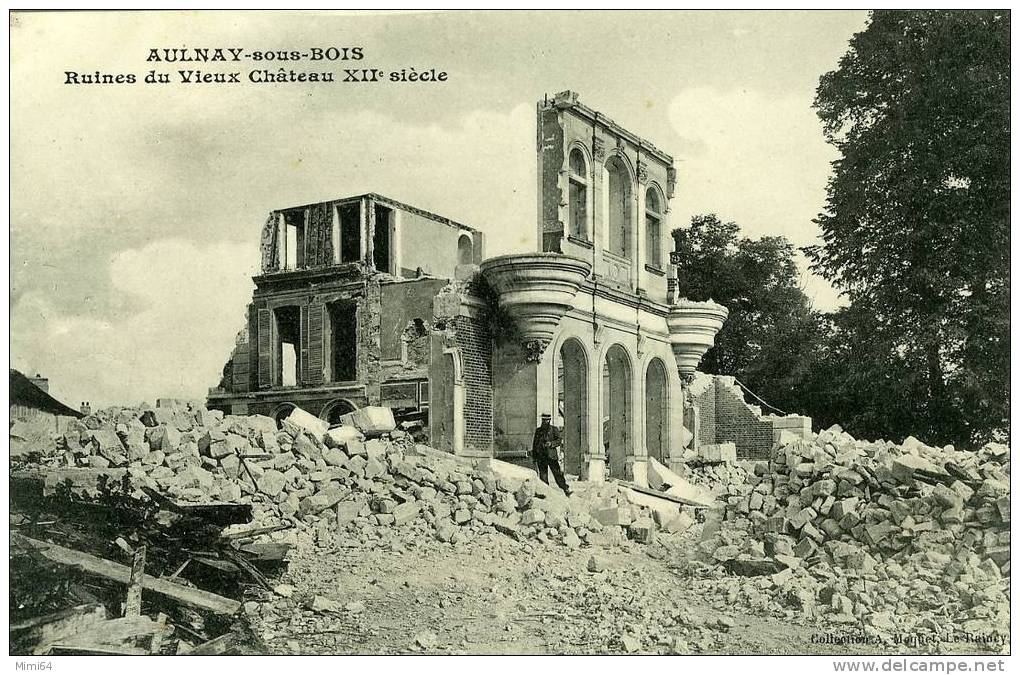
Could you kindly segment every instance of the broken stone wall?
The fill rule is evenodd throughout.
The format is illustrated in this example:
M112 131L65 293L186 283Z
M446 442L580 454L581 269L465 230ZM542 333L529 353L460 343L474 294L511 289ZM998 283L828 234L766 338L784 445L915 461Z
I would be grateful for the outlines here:
M698 407L699 419L698 443L703 446L731 442L735 444L739 459L760 459L768 457L779 431L790 430L803 437L805 428L810 432L810 418L794 415L784 417L764 416L759 408L746 404L743 391L732 377L702 374L698 373L689 391L692 403Z
M423 279L414 281L395 283L386 283L381 286L381 300L382 304L380 334L380 348L382 361L401 361L404 356L404 344L408 343L409 351L414 352L414 336L408 333L418 318L423 324L431 324L433 316L433 298L448 282L444 279ZM422 362L419 354L408 354L408 360L420 366ZM424 365L429 361L426 357Z

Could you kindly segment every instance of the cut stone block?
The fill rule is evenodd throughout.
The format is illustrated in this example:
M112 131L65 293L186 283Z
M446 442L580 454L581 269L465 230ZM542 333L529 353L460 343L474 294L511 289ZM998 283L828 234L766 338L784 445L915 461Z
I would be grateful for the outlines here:
M381 406L366 406L340 417L342 424L354 426L368 437L377 437L396 429L396 424L390 408Z
M296 407L285 420L308 432L318 440L322 441L329 427L328 422L317 417L300 408Z

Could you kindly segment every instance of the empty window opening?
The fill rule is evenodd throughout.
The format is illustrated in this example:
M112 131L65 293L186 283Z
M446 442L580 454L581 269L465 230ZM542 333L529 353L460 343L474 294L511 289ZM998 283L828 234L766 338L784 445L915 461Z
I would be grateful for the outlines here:
M568 206L569 230L571 236L582 239L587 239L587 166L585 158L580 149L575 148L570 152L569 163L569 202Z
M631 253L631 227L630 204L631 192L629 176L627 169L618 158L614 157L607 163L609 210L608 216L609 232L609 252L628 258Z
M293 211L284 213L285 235L282 243L284 247L284 254L280 257L285 261L284 269L293 270L305 267L305 213L301 211Z
M648 264L658 269L662 269L661 240L662 206L657 190L653 188L647 189L645 206L647 258Z
M382 272L392 274L392 218L393 210L377 204L374 208L373 256L375 269Z
M341 382L353 381L357 379L357 316L356 305L353 301L332 303L328 305L330 344L330 369L332 381Z
M279 307L274 310L276 325L276 371L274 379L276 385L285 386L296 386L300 380L300 361L299 357L301 341L300 322L300 308L296 306Z
M340 262L346 263L359 261L361 256L361 217L360 202L340 204L338 210L340 221Z
M473 248L471 238L468 234L461 234L458 240L458 265L471 264L473 261Z

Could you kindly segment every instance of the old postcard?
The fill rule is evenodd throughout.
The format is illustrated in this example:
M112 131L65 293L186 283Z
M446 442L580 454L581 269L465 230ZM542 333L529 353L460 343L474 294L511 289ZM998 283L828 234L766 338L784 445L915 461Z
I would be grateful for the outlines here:
M1010 649L1010 11L907 10L862 11L14 11L10 13L10 653L20 670L48 670L65 655L816 655L825 661L782 668L934 670L951 654L958 670L1002 671Z

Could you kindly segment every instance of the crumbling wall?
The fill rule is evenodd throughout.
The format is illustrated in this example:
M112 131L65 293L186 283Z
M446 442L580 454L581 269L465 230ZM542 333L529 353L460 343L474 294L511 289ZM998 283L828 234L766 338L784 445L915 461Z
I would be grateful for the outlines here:
M448 282L443 279L421 279L419 280L383 284L380 289L382 306L380 342L381 358L386 361L399 360L403 358L403 347L409 325L416 319L431 323L433 316L433 298Z
M784 417L763 415L759 408L746 403L743 391L732 377L697 373L687 392L692 404L698 408L698 443L702 446L731 442L735 444L740 459L756 459L767 458L780 433L786 431L802 438L811 433L811 418L798 415L788 415Z
M736 445L738 457L742 459L760 459L768 457L773 444L773 430L771 421L763 418L760 409L750 406L744 401L743 392L732 377L715 376L715 429L716 443L732 442Z
M433 436L432 444L445 450L448 440L439 426L452 424L454 413L454 381L453 362L445 350L456 350L464 396L462 413L463 417L464 449L471 454L489 454L493 446L493 405L492 340L482 321L471 315L467 298L465 281L452 281L439 291L433 300L434 315L431 327L431 362L429 371L430 391L430 420Z
M693 381L689 386L687 391L691 404L696 407L698 416L697 441L698 445L716 444L716 432L715 381L713 377L702 373L696 373Z
M381 316L381 292L378 274L366 281L364 297L359 301L357 334L358 354L358 379L364 383L367 397L370 405L378 405L380 401L380 387L383 377L381 365L380 346Z

